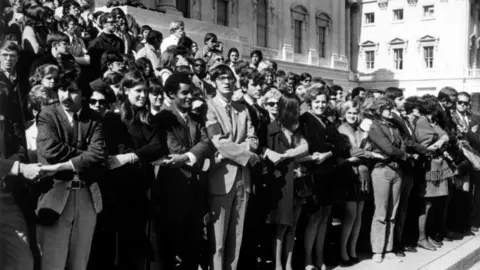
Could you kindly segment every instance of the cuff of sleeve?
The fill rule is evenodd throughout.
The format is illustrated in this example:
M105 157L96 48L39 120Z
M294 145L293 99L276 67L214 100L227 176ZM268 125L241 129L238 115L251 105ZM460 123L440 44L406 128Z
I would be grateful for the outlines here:
M76 170L72 161L73 160L69 160L69 162L67 163L69 163L71 167L74 172L77 172L77 170Z
M185 154L189 159L189 161L185 163L189 166L193 166L197 161L197 157L196 159L195 155L190 152L188 152Z
M10 175L12 175L16 176L20 174L20 163L19 161L15 161L10 171Z

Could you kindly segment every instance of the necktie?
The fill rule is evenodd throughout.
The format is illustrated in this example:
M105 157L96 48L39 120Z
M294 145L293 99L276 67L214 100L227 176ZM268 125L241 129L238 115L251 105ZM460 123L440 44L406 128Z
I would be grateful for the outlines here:
M79 114L75 113L73 115L73 124L72 122L73 128L73 141L74 145L72 146L76 147L78 142L78 115Z
M225 108L227 116L229 120L230 124L232 124L232 120L231 109L231 105L229 104L227 104Z

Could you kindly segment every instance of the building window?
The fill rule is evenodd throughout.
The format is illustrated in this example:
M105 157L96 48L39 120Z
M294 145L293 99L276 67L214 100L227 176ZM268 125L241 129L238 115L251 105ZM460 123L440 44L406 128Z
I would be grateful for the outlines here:
M324 58L325 57L326 41L326 27L319 26L318 28L319 42L319 48L318 52L320 57Z
M425 46L424 48L423 46L424 56L424 63L425 68L433 68L434 58L434 47L432 46Z
M366 69L369 70L373 70L375 66L375 51L367 51L365 52L366 64Z
M402 21L404 18L404 13L403 9L395 9L397 10L393 10L393 17L394 21Z
M258 2L257 11L257 18L256 16L257 22L257 46L263 47L267 47L267 13L267 0L261 0Z
M228 1L224 0L217 0L217 7L216 5L217 11L217 24L220 25L228 26Z
M373 13L365 13L365 24L371 24L375 23L375 14Z
M429 6L424 6L423 9L424 12L423 15L424 18L433 18L435 14L434 5L427 5Z
M182 12L182 13L185 18L190 18L190 14L189 1L187 0L176 0L176 5L178 11Z
M303 21L297 20L296 20L294 22L294 49L295 53L302 53L302 29Z
M394 66L396 70L403 70L403 50L402 48L398 48L393 50L394 54Z

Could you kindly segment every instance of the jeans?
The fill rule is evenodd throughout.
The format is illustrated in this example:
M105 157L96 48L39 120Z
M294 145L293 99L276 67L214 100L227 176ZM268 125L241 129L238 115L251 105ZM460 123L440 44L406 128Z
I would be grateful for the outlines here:
M405 222L407 215L408 208L410 199L409 197L413 187L413 175L408 173L404 173L403 175L400 194L400 198L396 220L395 228L394 233L395 248L402 249L404 248L403 233L404 235Z
M400 199L402 177L400 172L394 170L387 166L379 168L375 168L372 173L372 181L373 187L375 208L371 230L371 238L372 252L380 254L386 252L391 252L393 248L393 242L395 222L395 218Z

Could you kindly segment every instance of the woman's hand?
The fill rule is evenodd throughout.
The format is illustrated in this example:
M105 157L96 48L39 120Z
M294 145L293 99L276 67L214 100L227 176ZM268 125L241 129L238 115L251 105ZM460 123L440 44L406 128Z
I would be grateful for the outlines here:
M386 157L378 153L374 152L371 153L372 157L373 158L383 160L387 159L386 158Z
M356 157L348 157L350 158L346 159L348 163L349 162L352 163L356 163L360 161L360 159Z
M327 159L332 156L332 153L330 152L323 153L315 152L312 156L312 160L315 161L316 164L320 164L324 162Z

